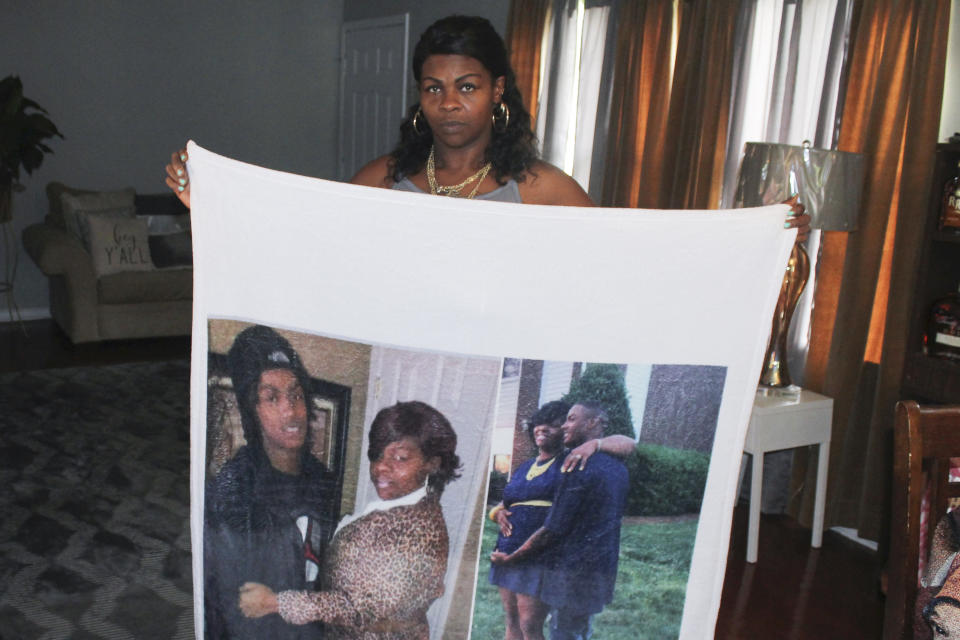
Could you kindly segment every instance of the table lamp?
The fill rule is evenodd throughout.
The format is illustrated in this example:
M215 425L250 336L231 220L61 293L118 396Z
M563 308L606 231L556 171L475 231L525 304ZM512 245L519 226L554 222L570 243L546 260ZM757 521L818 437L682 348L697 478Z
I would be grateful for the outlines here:
M796 194L810 216L812 228L830 231L852 231L856 229L864 172L863 154L813 148L808 140L802 146L750 142L746 143L739 173L734 203L735 207L752 207L782 202ZM809 256L798 241L791 253L773 318L771 334L760 379L760 390L778 395L796 395L800 389L792 384L787 365L787 336L794 311L809 277Z

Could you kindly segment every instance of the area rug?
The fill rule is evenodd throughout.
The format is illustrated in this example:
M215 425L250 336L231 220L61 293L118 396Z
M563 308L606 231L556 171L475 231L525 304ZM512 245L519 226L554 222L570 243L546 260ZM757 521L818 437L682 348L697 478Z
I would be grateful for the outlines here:
M0 539L0 640L50 639L185 639L193 637L191 565L189 518L189 362L174 361L44 370L0 375Z

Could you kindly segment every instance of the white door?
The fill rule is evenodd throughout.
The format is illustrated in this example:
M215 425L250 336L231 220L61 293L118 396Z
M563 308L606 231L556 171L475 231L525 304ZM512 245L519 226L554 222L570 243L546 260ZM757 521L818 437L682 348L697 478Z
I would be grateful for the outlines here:
M409 13L397 16L344 22L342 30L341 47L340 128L338 176L341 181L348 180L360 168L373 159L389 152L398 141L400 123L405 114L408 71Z

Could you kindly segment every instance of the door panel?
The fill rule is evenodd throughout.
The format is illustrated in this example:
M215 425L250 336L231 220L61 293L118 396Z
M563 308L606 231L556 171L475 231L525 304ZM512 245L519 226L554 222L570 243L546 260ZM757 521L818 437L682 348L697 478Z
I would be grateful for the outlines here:
M406 109L406 100L409 14L397 16L344 22L341 41L341 96L338 176L340 180L348 180L366 163L389 152L398 140L399 126Z

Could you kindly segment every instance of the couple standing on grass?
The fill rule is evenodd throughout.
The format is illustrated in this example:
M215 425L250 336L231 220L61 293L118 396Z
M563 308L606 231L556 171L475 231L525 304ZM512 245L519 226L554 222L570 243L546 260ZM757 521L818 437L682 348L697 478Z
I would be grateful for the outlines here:
M490 583L498 586L505 614L506 640L542 640L544 622L550 613L551 640L586 640L592 633L592 617L612 601L618 562L621 524L630 480L623 461L635 448L634 440L622 435L603 436L609 418L601 406L586 401L571 406L561 401L546 402L528 421L530 435L538 449L538 455L520 465L505 488L502 502L491 509L490 518L500 526L496 549L491 555Z

